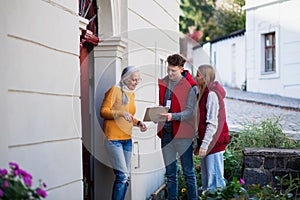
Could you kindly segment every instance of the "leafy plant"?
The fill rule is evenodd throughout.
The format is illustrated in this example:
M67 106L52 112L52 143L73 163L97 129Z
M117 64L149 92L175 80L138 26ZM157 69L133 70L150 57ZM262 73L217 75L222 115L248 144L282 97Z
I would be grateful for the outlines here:
M26 170L21 169L17 163L10 162L9 164L11 171L10 169L9 173L7 169L0 169L0 199L3 200L40 200L41 198L45 198L47 195L46 191L42 188L46 188L46 184L40 181L40 186L34 189L32 187L32 179L33 179L32 175L25 171Z
M224 156L223 154L224 160L224 177L228 180L232 180L233 177L237 177L241 176L242 164L242 158L241 154L237 154L232 151L228 148L225 151Z
M233 199L231 198L240 199L248 199L248 195L247 191L241 186L245 183L243 179L238 179L237 177L233 177L233 179L229 182L227 182L226 186L223 188L218 188L215 190L209 190L202 192L202 194L200 198L202 200L212 200L212 199L216 200Z
M245 147L262 147L267 148L271 147L276 148L293 148L300 147L300 142L299 142L287 137L284 133L281 126L279 122L280 118L281 117L277 117L273 118L268 118L259 123L260 124L250 123L245 126L243 130L239 132L239 137L236 141L234 145L234 149L240 150Z
M241 176L242 170L242 163L243 157L242 152L243 148L250 147L260 147L287 148L295 148L300 147L300 142L293 139L289 138L285 135L279 122L281 118L278 116L274 118L268 118L264 120L259 123L255 123L251 122L243 127L245 128L238 132L231 132L230 134L231 140L226 149L224 156L224 174L226 179L230 181L232 177L237 177Z
M298 191L300 188L300 178L292 178L291 173L287 179L288 174L282 177L281 178L277 176L275 177L278 182L277 187L273 187L271 183L262 187L258 184L251 185L248 190L249 194L252 196L251 200L257 200L274 199L281 200L296 199L300 199L299 194L298 196Z

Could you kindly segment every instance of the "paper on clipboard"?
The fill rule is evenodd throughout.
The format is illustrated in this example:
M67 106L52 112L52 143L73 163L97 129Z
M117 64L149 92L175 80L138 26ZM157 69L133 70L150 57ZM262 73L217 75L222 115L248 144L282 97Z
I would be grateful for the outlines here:
M167 107L157 106L159 107L150 107L146 108L146 112L145 112L143 121L155 121L153 122L165 121L166 118L161 116L160 114L164 113L168 113L169 108Z

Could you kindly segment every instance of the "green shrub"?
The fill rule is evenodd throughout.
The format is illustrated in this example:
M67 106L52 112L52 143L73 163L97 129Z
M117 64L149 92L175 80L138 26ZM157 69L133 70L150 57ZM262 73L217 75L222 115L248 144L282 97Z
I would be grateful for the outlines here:
M277 186L278 187L273 187L272 183L269 184L262 187L260 187L260 185L255 184L250 186L248 189L248 193L250 194L252 200L259 200L276 199L281 200L296 199L300 199L299 193L300 185L300 178L292 178L291 174L290 173L289 178L287 174L281 178L277 176L274 178L278 181Z
M242 161L243 157L242 154L242 150L247 147L249 148L252 147L277 148L300 148L300 142L286 136L281 127L280 123L280 117L276 117L274 118L268 118L258 123L251 122L245 126L241 131L237 132L230 132L231 140L226 149L224 156L225 161L224 162L225 178L229 180L233 177L238 177L241 175L242 165Z
M227 199L229 200L233 198L238 199L248 199L248 195L247 191L241 186L245 183L243 179L238 180L236 177L232 177L234 178L230 181L226 183L226 187L222 188L218 188L215 190L210 190L202 192L200 199L203 200L223 200Z
M234 176L235 177L241 177L242 165L242 155L240 154L235 153L231 151L231 150L227 148L225 151L224 156L224 178L228 180L232 180Z
M240 151L246 147L253 147L276 148L293 148L300 147L300 142L293 139L289 138L285 135L279 122L280 118L279 116L274 118L268 118L257 124L255 123L250 123L244 127L244 129L240 131L237 139L234 144L234 149Z

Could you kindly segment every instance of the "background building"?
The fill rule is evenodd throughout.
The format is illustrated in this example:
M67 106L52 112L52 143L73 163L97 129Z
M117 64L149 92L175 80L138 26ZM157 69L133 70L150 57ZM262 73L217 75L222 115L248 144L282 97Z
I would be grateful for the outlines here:
M263 1L253 0L246 0L246 4L244 7L246 14L246 32L238 31L205 44L196 46L193 53L193 65L197 67L200 63L209 62L215 66L223 84L232 87L242 88L246 86L247 91L278 95L295 98L300 98L300 82L299 78L300 72L300 60L297 53L300 49L299 43L300 39L299 34L300 30L296 22L300 20L300 15L297 9L300 4L298 0L267 0Z
M230 34L203 44L195 46L193 49L193 63L196 70L197 70L198 66L202 64L211 63L215 67L217 74L217 79L224 85L230 87L236 88L240 88L244 84L246 80L245 65L245 38L244 34L245 30L240 30Z
M300 19L300 14L297 8L300 6L300 2L296 0L285 0L253 1L247 0L245 5L246 17L246 60L247 82L247 89L251 91L272 94L276 94L289 97L300 98L300 60L298 53L300 50L300 34L299 36L300 29L297 23Z

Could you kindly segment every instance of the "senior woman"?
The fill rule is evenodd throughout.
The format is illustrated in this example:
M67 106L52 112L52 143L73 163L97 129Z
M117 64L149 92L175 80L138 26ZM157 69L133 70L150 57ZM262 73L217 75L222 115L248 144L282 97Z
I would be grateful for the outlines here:
M133 126L138 126L141 132L147 131L147 127L145 124L134 117L136 111L135 100L135 95L134 91L141 79L139 71L136 67L130 66L123 69L120 82L116 85L112 86L106 93L99 113L104 120L104 129L105 139L104 144L108 154L115 176L112 194L112 200L124 200L129 183L130 177L130 165L132 153L132 130Z

